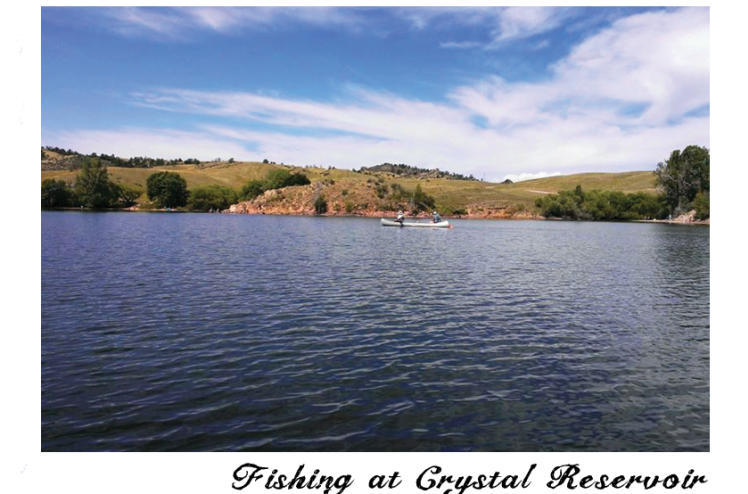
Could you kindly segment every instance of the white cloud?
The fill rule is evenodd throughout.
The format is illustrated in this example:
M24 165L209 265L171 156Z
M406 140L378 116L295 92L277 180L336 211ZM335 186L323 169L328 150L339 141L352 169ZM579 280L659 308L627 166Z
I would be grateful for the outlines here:
M556 65L555 70L559 84L569 93L576 96L587 95L587 99L611 99L629 103L644 103L650 105L640 119L642 123L661 124L690 110L709 103L709 9L688 8L673 12L652 12L620 19L607 29L576 46L569 56Z
M529 84L508 84L498 78L489 79L480 84L457 89L452 95L455 100L496 124L524 124L564 114L598 118L610 123L625 125L663 125L709 103L709 9L682 9L677 11L646 13L618 20L610 27L587 39L575 47L569 55L553 67L553 76L548 82ZM646 107L644 113L636 118L624 118L620 114L636 106Z
M567 57L553 67L549 80L535 83L511 83L496 77L451 91L448 102L430 103L351 87L334 102L299 100L239 92L218 92L172 89L133 94L135 104L168 111L246 120L242 126L214 125L190 134L153 130L70 134L71 141L61 146L101 152L114 152L120 145L130 153L169 157L233 155L237 158L267 157L275 161L305 165L318 164L349 168L389 161L491 177L544 171L550 173L651 169L673 150L692 144L709 145L709 116L688 117L689 112L709 104L709 17L706 9L686 9L642 14L622 19L576 46ZM256 155L243 150L255 149Z

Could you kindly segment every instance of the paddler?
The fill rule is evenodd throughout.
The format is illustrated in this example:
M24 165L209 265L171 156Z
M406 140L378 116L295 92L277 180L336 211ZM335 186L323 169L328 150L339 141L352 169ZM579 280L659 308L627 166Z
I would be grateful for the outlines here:
M402 226L404 222L405 218L404 212L402 210L398 210L397 217L395 221L400 223L401 225Z
M433 223L440 223L442 220L440 216L436 210L434 210L433 213Z

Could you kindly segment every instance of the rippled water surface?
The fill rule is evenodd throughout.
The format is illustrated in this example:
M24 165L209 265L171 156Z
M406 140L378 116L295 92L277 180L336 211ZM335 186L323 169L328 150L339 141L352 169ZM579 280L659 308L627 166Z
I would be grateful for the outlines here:
M383 228L373 219L173 214L42 212L42 450L347 450L380 451L498 450L515 451L586 450L598 451L709 450L709 229L704 227L579 222L455 221L455 230Z

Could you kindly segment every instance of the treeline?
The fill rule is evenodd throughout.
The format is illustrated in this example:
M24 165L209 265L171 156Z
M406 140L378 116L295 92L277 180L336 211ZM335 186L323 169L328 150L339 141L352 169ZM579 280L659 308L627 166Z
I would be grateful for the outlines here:
M277 189L295 185L308 185L310 181L307 176L301 173L292 173L281 168L268 173L264 180L251 180L239 191L222 185L209 185L189 190L185 179L177 173L164 171L151 174L147 179L145 192L152 205L162 208L184 208L195 211L221 211L242 200L252 199L268 190ZM144 192L141 188L115 183L110 180L105 161L98 157L86 157L80 171L71 185L62 180L47 179L42 182L41 191L41 208L57 208L80 207L95 209L116 208L133 206Z
M597 190L585 191L578 185L573 191L564 191L536 199L536 206L540 209L543 216L551 218L559 218L579 220L590 220L611 221L667 218L669 209L663 195L656 195L640 192L629 194L617 191L603 191Z
M359 172L366 173L386 172L405 177L420 177L427 176L435 178L441 178L459 180L466 180L475 181L477 180L473 175L467 176L457 173L447 172L436 169L421 168L404 164L383 163L372 167L361 167Z
M74 184L70 185L63 180L47 179L41 183L41 207L46 208L84 207L95 209L133 206L138 197L143 193L141 189L123 184L118 184L110 181L107 169L98 158L89 158L83 162L81 170L76 177Z
M708 148L688 145L683 151L673 151L668 159L658 164L656 172L656 184L659 191L656 195L640 192L627 194L622 192L593 190L585 192L579 184L573 191L564 191L536 199L536 204L544 217L586 220L605 220L609 221L671 218L695 209L697 219L709 219L710 160Z
M52 146L43 146L42 149L42 158L46 157L45 156L45 150L54 152L63 156L81 155L81 154L70 149L64 150L66 149Z
M83 158L97 158L101 160L105 166L111 166L133 168L149 168L161 166L172 166L182 164L202 164L200 160L193 158L184 160L180 158L168 160L161 158L139 157L133 157L126 159L118 157L114 155L92 153L88 155L85 155L69 149L65 149L51 146L46 146L42 148L42 159L45 159L49 156L45 154L45 150L54 152L64 156L75 156ZM80 161L81 166L84 161Z
M56 208L83 207L93 209L120 208L133 206L144 191L137 187L111 182L108 171L101 160L97 158L89 158L84 163L72 186L62 180L46 179L41 183L41 208ZM186 180L177 173L169 172L158 172L148 176L146 192L148 198L154 206L168 209L185 207L191 210L199 210L204 211L225 209L237 201L237 193L232 189L216 185L203 187L188 191Z
M119 208L133 206L144 191L139 188L111 181L106 167L101 159L89 157L84 163L73 184L68 184L64 180L46 179L41 184L41 208L83 207L93 209ZM213 190L213 186L196 189L192 193L188 191L186 180L177 173L169 172L159 172L148 176L146 194L154 206L166 208L193 206L197 209L216 207L227 208L234 201L236 194L232 192L227 201L214 200L224 195L222 190Z
M173 166L181 164L200 164L201 161L191 158L183 161L181 158L169 160L160 158L140 157L133 157L126 159L120 158L113 155L101 154L97 156L110 166L134 168L149 168L163 166ZM96 153L92 153L91 157L97 157Z

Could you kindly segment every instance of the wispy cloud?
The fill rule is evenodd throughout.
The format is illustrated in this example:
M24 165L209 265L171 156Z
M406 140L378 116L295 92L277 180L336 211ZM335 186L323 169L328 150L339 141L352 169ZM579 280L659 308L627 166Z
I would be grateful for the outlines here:
M190 24L187 18L181 15L175 15L174 11L165 11L149 8L121 7L123 8L97 8L87 10L89 14L99 15L102 19L102 26L123 36L135 36L145 34L172 40L177 40L185 37Z
M562 7L482 7L478 8L416 8L399 10L401 16L409 20L415 29L424 29L428 26L437 28L443 25L481 25L487 28L490 34L482 42L474 41L450 41L439 44L443 48L471 48L482 46L487 49L498 49L507 47L511 42L532 37L558 28L564 21L581 13L581 9ZM542 40L538 48L544 47Z
M567 57L552 67L549 79L534 83L508 82L495 76L451 91L446 102L431 103L353 87L333 102L273 97L254 93L163 89L132 94L134 104L160 110L210 116L212 123L225 116L225 123L206 125L190 134L150 129L128 129L120 133L82 132L65 136L82 150L159 155L173 157L225 154L240 158L267 158L297 164L321 164L347 168L392 161L493 177L529 174L542 170L550 174L595 170L650 169L672 150L691 144L709 145L709 116L693 111L709 104L709 12L705 9L685 9L641 14L621 19L576 46Z
M404 7L392 9L394 15L406 20L410 24L412 29L421 30L427 27L435 28L458 25L466 25L473 26L492 22L500 8L494 7Z
M223 7L192 7L170 8L138 7L122 7L118 8L100 8L88 9L87 12L105 19L104 27L124 36L147 36L174 41L185 41L194 35L195 30L225 34L234 34L245 29L272 29L279 25L292 25L299 23L322 27L344 27L355 31L362 25L363 19L356 10L324 7L290 7L286 8L254 7L227 8Z
M483 34L483 40L447 40L439 44L443 48L463 49L481 47L488 49L507 48L511 43L553 30L572 17L579 17L583 10L579 8L555 7L407 7L384 9L372 9L352 7L114 7L110 8L87 8L74 10L99 21L92 24L128 37L146 37L169 41L193 41L196 32L234 35L247 30L268 30L291 29L299 24L324 28L333 28L385 36L398 29L397 22L403 22L414 31L432 30L436 32L443 30L448 31L456 26L470 27ZM387 12L382 15L369 15L372 11ZM588 18L599 20L599 14ZM584 21L575 24L584 25Z
M469 41L463 41L457 42L451 41L449 42L444 42L440 43L440 47L450 49L469 49L479 47L483 44L479 42Z
M569 8L547 7L508 7L500 11L498 17L498 25L494 32L494 38L492 46L497 47L509 40L527 38L554 29L559 26L564 19L572 15L576 10Z

